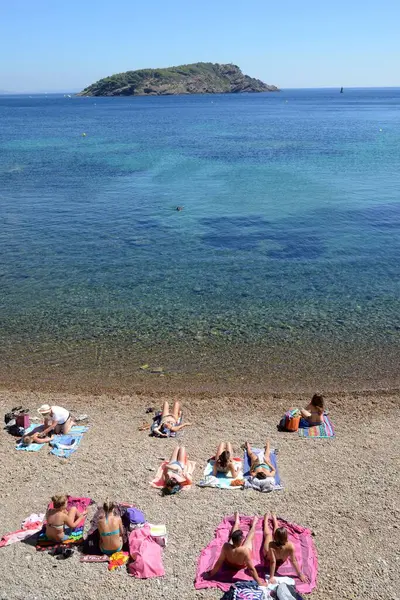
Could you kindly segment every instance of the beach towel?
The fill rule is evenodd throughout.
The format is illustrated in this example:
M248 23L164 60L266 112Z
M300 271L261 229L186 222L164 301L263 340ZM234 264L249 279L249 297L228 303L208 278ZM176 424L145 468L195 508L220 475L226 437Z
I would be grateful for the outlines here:
M46 534L46 523L44 523L42 529L39 534L36 547L37 550L44 550L50 548L54 548L63 545L76 545L81 544L83 540L84 526L86 518L86 514L75 529L65 528L64 533L68 538L62 542L56 542L53 540L48 538ZM94 502L89 497L73 497L69 496L67 507L69 509L75 506L79 512L83 512L86 508ZM52 508L54 504L50 503L48 506L48 510Z
M276 450L271 448L269 459L271 463L276 471L274 479L275 479L275 483L273 489L276 490L283 489L283 484L282 484L278 468ZM244 453L244 473L245 483L244 487L247 488L259 489L256 487L257 483L253 484L252 479L250 475L250 462L249 457L246 450ZM264 449L252 448L253 452L259 457L260 461L264 461Z
M36 452L40 450L45 444L33 443L28 446L23 445L22 443L22 439L17 443L16 448L16 450L20 450L32 452ZM24 430L24 435L28 434L39 427L38 424L31 424L29 427Z
M26 539L34 535L42 529L45 514L39 514L33 513L23 521L19 530L3 535L0 541L0 548L1 548Z
M148 524L143 527L132 531L129 536L129 551L130 555L133 560L128 566L128 572L131 576L144 579L164 576L165 572L162 560L162 547L151 537L150 528Z
M228 542L234 521L234 516L224 518L215 531L215 537L201 552L197 566L195 584L196 589L215 587L227 592L231 585L239 581L252 581L251 573L243 569L236 571L224 565L220 571L215 576L213 580L204 579L203 575L212 569L220 554L224 543ZM276 575L290 577L294 579L297 591L301 593L310 593L316 586L318 566L317 556L311 532L308 528L289 523L282 519L278 519L278 525L286 527L289 541L293 543L295 548L295 554L301 570L309 579L309 583L304 583L295 575L295 571L289 560L279 567ZM253 544L252 559L257 570L261 577L265 577L265 562L262 555L263 533L263 525L261 517L257 524ZM240 520L240 527L246 535L250 528L252 517L242 516Z
M68 434L62 434L56 435L50 443L52 447L51 454L63 458L69 458L78 448L82 440L83 434L88 430L88 426L80 426L74 425Z
M164 479L163 477L164 467L169 464L170 461L163 461L158 469L155 477L150 483L151 486L160 489L164 488ZM189 460L187 464L187 473L192 476L194 472L196 464L195 462ZM191 487L191 483L183 484L183 487L187 488Z
M197 484L201 487L209 487L233 490L241 489L241 486L231 485L233 481L243 480L243 464L241 458L233 458L234 463L236 468L240 467L238 475L235 480L229 475L231 474L217 472L216 476L213 475L213 468L215 461L213 458L208 461L204 471L203 479Z
M150 428L150 436L160 437L164 437L165 436L160 436L156 431L155 433L155 429L158 428L161 422L162 416L162 412L160 411L158 412L157 412L153 419L153 421ZM168 429L162 433L166 433L168 437L176 437L177 433ZM182 424L183 416L183 412L181 412L180 416L177 422L176 421L177 426Z
M323 414L324 424L307 427L301 427L301 422L298 432L300 437L311 438L326 438L335 437L334 427L327 414Z

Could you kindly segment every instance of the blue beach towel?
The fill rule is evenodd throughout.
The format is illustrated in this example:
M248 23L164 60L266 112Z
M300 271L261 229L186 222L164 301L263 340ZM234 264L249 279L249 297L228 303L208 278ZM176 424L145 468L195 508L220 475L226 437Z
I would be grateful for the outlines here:
M274 489L278 490L279 489L284 489L280 478L277 461L277 455L275 449L270 450L270 461L276 471L275 478L275 484ZM250 476L250 463L247 451L244 451L244 478L249 480ZM264 449L252 448L253 452L258 456L261 461L264 459Z
M218 472L216 476L213 476L213 472L214 460L210 459L205 467L203 479L198 483L199 487L211 487L221 489L226 489L235 490L242 488L239 486L232 486L231 483L233 480L233 478L224 473ZM243 469L242 460L233 458L235 465L240 467L239 473L237 479L243 479Z
M68 458L76 451L80 444L82 440L83 434L88 430L88 426L80 426L75 425L71 429L68 434L62 434L56 435L50 443L52 447L51 454L64 458Z
M36 452L40 450L45 444L33 443L28 446L23 445L22 442L22 438L17 444L16 446L16 450L20 450L32 452ZM38 424L32 424L24 431L24 435L28 434L32 431L38 427Z

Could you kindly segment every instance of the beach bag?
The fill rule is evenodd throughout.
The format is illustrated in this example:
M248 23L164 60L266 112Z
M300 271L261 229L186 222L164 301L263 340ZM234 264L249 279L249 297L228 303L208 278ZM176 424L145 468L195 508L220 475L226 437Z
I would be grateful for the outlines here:
M298 409L294 409L285 413L280 422L278 426L278 430L281 431L294 432L298 431L300 423L301 418L301 414Z

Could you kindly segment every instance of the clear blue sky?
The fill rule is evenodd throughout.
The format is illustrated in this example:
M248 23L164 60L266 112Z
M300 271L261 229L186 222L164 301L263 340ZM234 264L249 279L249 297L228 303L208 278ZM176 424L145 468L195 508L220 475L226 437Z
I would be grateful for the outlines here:
M231 62L239 65L245 73L281 87L368 86L400 86L400 0L148 0L144 2L132 0L0 0L0 90L19 91L78 90L102 77L118 72L140 68L169 66L200 61Z

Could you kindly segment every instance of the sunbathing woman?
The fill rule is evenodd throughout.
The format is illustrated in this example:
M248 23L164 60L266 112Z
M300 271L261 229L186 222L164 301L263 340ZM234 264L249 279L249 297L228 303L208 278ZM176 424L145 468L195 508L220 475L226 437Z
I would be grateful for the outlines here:
M98 522L98 528L100 539L100 551L109 556L117 552L121 551L123 544L123 535L124 531L121 518L117 513L115 503L106 499L103 505L103 513Z
M236 571L243 569L248 569L259 586L267 586L266 582L260 578L254 566L252 559L252 549L256 526L258 517L254 517L247 537L245 537L243 532L239 527L239 514L235 511L235 521L230 536L230 542L226 542L223 546L219 557L211 571L203 574L203 578L209 580L213 578L224 564Z
M232 446L230 442L220 442L217 452L215 456L215 460L213 468L213 475L217 477L217 473L222 473L226 474L230 473L234 479L238 476L239 468L236 468L233 459L233 451Z
M164 466L163 475L164 484L163 491L164 496L174 494L180 491L184 485L190 485L192 482L192 477L188 472L188 461L185 448L177 446L174 450L169 463Z
M54 430L52 426L47 426L42 424L22 437L21 441L24 446L28 446L34 443L40 444L49 443L54 437Z
M161 419L159 426L153 430L153 433L163 437L169 437L170 432L177 432L186 427L191 425L191 423L179 424L181 416L180 402L176 401L173 403L172 413L169 408L169 404L166 400L163 405Z
M269 583L276 583L275 574L279 567L289 558L298 576L302 582L308 582L308 579L300 570L295 554L294 545L288 541L288 533L286 527L278 527L276 516L271 514L273 529L272 531L269 526L269 519L266 513L264 517L263 528L264 533L263 554L270 574Z
M266 442L264 454L264 459L262 462L259 458L252 450L251 446L247 441L245 444L245 448L247 452L249 458L250 464L250 475L258 479L263 480L270 478L274 480L275 475L276 471L270 461L270 443L268 439Z
M305 409L300 409L301 414L303 418L300 426L308 426L319 425L324 422L323 418L324 410L324 400L322 395L318 394L314 394L311 401Z
M48 510L46 514L46 534L48 538L59 543L65 541L69 536L65 534L64 529L67 527L73 529L81 522L83 516L87 514L86 510L81 513L74 507L67 509L67 502L68 500L66 495L57 495L52 497L53 508Z

